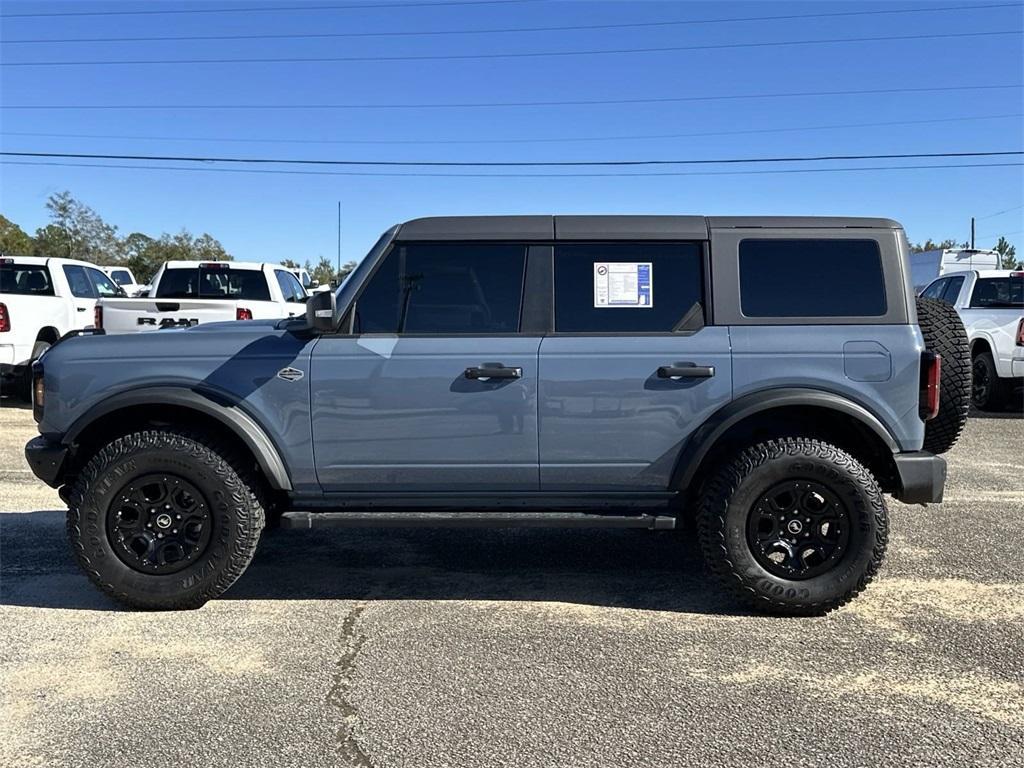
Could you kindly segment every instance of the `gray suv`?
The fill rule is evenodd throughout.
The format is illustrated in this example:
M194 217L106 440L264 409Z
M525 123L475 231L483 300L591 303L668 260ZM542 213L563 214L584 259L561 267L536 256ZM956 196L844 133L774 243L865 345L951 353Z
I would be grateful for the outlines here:
M80 331L53 346L34 368L34 407L41 434L25 448L31 467L68 502L68 532L75 557L99 589L136 608L192 608L222 593L245 571L267 522L283 528L376 525L592 526L673 529L694 518L708 566L738 595L759 608L785 614L815 614L839 606L864 589L882 563L889 528L884 492L908 503L941 502L946 464L938 455L953 446L966 418L971 362L961 322L946 304L914 299L907 267L907 242L900 224L886 219L659 216L526 216L422 218L389 229L338 291L309 298L305 319L218 323L133 337Z

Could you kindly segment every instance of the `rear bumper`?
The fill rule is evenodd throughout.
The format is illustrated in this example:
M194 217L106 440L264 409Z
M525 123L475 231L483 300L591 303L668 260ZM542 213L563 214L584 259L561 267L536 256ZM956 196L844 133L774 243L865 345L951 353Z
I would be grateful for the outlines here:
M899 480L899 490L893 495L900 501L910 504L938 503L942 501L947 468L946 461L941 457L924 451L895 454L894 458Z
M25 452L26 459L33 473L41 480L51 487L57 488L62 484L64 467L68 453L68 448L62 444L51 441L39 435L26 443Z

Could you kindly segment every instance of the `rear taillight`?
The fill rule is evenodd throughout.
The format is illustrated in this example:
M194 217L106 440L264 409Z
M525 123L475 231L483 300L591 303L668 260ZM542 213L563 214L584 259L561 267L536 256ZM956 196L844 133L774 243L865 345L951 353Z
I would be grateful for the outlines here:
M236 320L252 320L253 318L252 310L248 308L238 307L236 310Z
M96 305L94 308L94 320L93 324L96 329L100 329L103 328L103 309L101 305Z
M0 332L9 332L11 329L10 316L6 304L0 302Z
M940 402L941 365L943 360L940 355L929 352L923 352L921 363L919 413L921 418L926 421L934 418L938 415Z
M1024 318L1021 318L1020 322L1019 320L1016 336L1016 346L1024 346Z

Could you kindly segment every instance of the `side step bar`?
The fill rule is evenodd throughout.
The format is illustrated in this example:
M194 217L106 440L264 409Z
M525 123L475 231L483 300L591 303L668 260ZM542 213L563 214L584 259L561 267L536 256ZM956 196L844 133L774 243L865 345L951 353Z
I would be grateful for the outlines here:
M641 528L661 530L674 529L677 519L671 516L641 514L625 515L561 512L357 512L350 511L328 512L289 511L281 515L281 527L288 529L306 529L330 527L467 527L490 528L515 527L595 528Z

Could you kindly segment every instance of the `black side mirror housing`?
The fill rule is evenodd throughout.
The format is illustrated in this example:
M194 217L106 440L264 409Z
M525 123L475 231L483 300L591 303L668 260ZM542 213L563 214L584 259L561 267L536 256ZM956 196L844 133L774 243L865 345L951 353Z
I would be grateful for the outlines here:
M306 313L307 325L318 334L333 333L337 328L338 320L337 316L336 297L333 291L324 291L311 295L306 302Z

